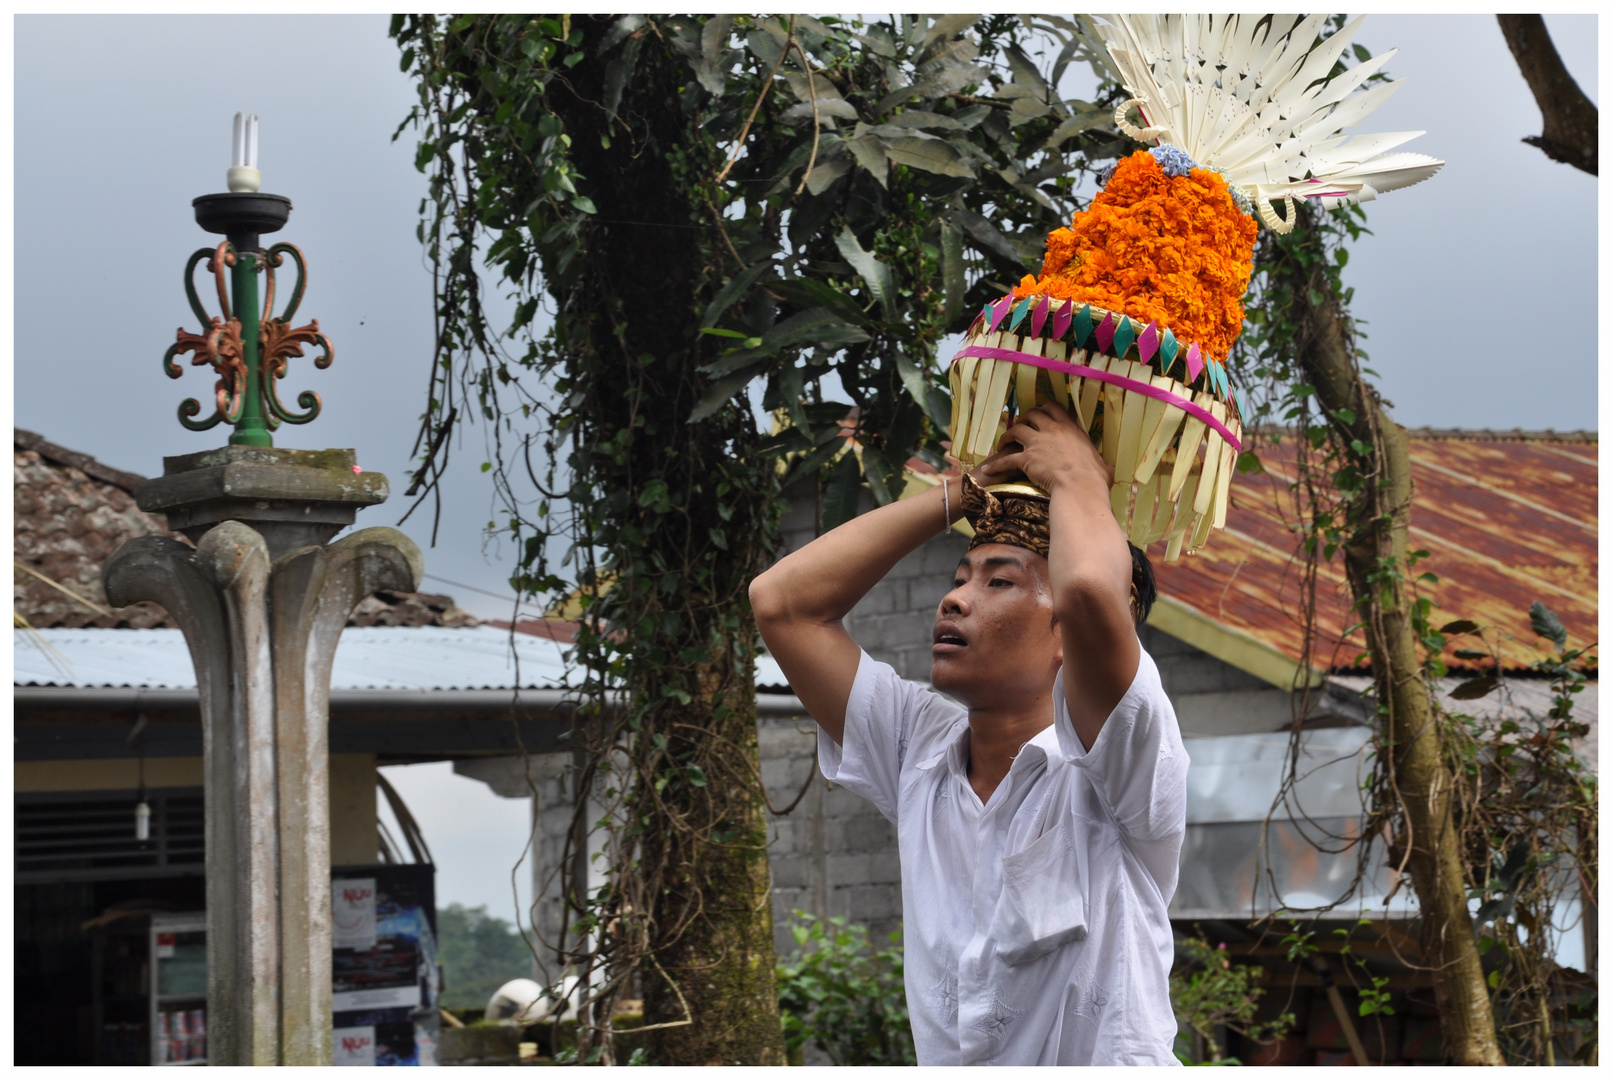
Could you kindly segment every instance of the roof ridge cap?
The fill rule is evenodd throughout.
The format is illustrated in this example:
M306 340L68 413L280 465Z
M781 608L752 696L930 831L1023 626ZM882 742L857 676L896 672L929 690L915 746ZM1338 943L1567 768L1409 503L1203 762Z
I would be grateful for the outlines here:
M41 457L60 465L78 469L93 478L116 486L132 494L137 486L145 481L146 477L113 467L99 461L92 456L54 444L37 433L14 426L14 445L38 453Z

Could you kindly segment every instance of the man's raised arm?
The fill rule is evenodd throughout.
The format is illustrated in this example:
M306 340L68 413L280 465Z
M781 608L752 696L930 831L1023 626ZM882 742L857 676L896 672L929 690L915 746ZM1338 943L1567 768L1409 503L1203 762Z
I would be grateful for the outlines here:
M899 560L961 517L959 484L954 480L949 485L950 515L941 486L912 498L900 500L855 518L787 556L753 581L748 592L762 638L808 712L836 743L842 743L846 709L859 664L860 650L843 626L843 618ZM994 482L994 458L981 465L975 476L983 482Z
M1132 562L1127 541L1108 505L1112 473L1089 438L1063 408L1045 404L1020 416L1003 438L1019 452L1000 455L999 468L1019 469L1050 495L1050 531L1049 572L1064 650L1064 691L1073 725L1086 750L1093 748L1107 718L1136 677L1141 652L1131 605Z

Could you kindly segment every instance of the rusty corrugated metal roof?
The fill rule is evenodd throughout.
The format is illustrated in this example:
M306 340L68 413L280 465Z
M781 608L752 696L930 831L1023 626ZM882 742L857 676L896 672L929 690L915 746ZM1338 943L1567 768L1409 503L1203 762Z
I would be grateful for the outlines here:
M1434 625L1464 617L1488 629L1508 669L1522 668L1543 657L1548 646L1531 631L1528 608L1537 599L1560 615L1573 647L1597 640L1597 443L1594 435L1412 431L1411 451L1415 496L1411 522L1411 545L1431 553L1417 568L1437 574L1438 582L1417 585L1436 605ZM1236 478L1226 530L1214 533L1202 552L1171 565L1155 557L1160 592L1224 625L1246 633L1297 661L1302 657L1301 574L1290 485L1295 471L1292 439L1260 449L1267 473ZM1343 629L1355 622L1340 554L1317 569L1317 643L1309 662L1316 667L1335 670L1362 667L1363 638L1357 631L1342 639ZM1475 647L1471 638L1462 638L1448 647ZM1473 666L1446 655L1452 666Z

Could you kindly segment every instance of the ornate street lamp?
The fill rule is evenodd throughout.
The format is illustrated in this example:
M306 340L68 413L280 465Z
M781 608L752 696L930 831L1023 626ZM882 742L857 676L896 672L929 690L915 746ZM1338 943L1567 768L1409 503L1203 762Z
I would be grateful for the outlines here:
M196 219L203 229L226 237L216 248L195 251L185 266L184 285L191 308L204 329L199 335L179 328L176 341L164 356L164 369L171 378L180 378L184 369L174 361L179 354L193 353L192 365L211 365L217 374L214 412L206 420L194 420L203 407L193 398L179 405L179 422L190 430L205 431L222 422L234 427L229 445L272 447L272 432L283 423L301 425L317 417L322 406L318 394L306 390L298 396L299 413L288 408L280 401L276 385L287 374L288 358L303 356L303 345L317 345L324 351L313 363L324 370L334 359L328 339L320 332L317 319L302 327L291 326L307 282L306 262L297 246L280 242L262 251L259 236L281 230L293 209L289 197L258 192L262 177L257 167L258 117L238 112L235 118L234 155L227 177L230 193L202 196L193 200ZM214 277L221 315L209 316L195 286L194 270L205 259L207 271ZM283 313L275 317L276 273L289 255L296 266L297 278ZM265 277L261 311L259 305L258 273Z
M320 413L319 395L304 390L291 411L281 401L276 387L305 345L321 348L315 367L328 367L332 352L316 321L292 326L306 283L306 263L296 246L278 242L264 251L259 238L286 225L291 200L259 192L256 118L237 114L228 193L194 199L197 222L224 242L192 254L185 268L185 290L203 332L181 331L163 359L170 377L183 375L174 358L187 352L217 375L212 416L193 398L179 406L180 423L196 432L224 423L234 429L225 447L165 459L163 476L146 481L135 492L141 509L161 513L194 547L164 536L139 537L120 548L102 569L107 596L115 606L154 600L183 629L196 671L203 732L206 827L209 1064L331 1064L332 974L328 719L329 685L334 651L352 608L376 589L417 590L424 565L417 545L393 528L368 528L330 542L362 509L388 498L386 477L359 469L354 451L274 448L272 432L282 424L305 424ZM275 315L276 274L288 255L298 274L282 314ZM193 273L205 259L221 312L210 316L196 291Z

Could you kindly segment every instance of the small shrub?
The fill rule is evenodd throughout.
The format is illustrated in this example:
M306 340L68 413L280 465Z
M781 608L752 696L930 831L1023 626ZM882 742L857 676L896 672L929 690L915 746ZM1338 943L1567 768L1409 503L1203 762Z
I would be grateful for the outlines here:
M1250 965L1233 964L1225 945L1212 946L1201 936L1184 938L1177 943L1184 960L1170 976L1170 994L1176 1015L1203 1039L1210 1060L1199 1063L1190 1062L1178 1051L1176 1055L1188 1064L1235 1064L1235 1059L1224 1058L1223 1048L1214 1037L1215 1029L1222 1025L1259 1043L1282 1038L1293 1026L1296 1018L1290 1013L1284 1013L1272 1022L1257 1024L1252 1022L1258 1010L1258 1000L1265 992L1259 984L1264 975L1263 969Z
M797 947L789 959L778 964L779 1005L790 1062L800 1063L806 1043L813 1043L837 1065L916 1065L916 1059L905 997L901 931L890 934L890 946L876 952L865 927L849 924L843 916L824 920L797 910L791 930Z

